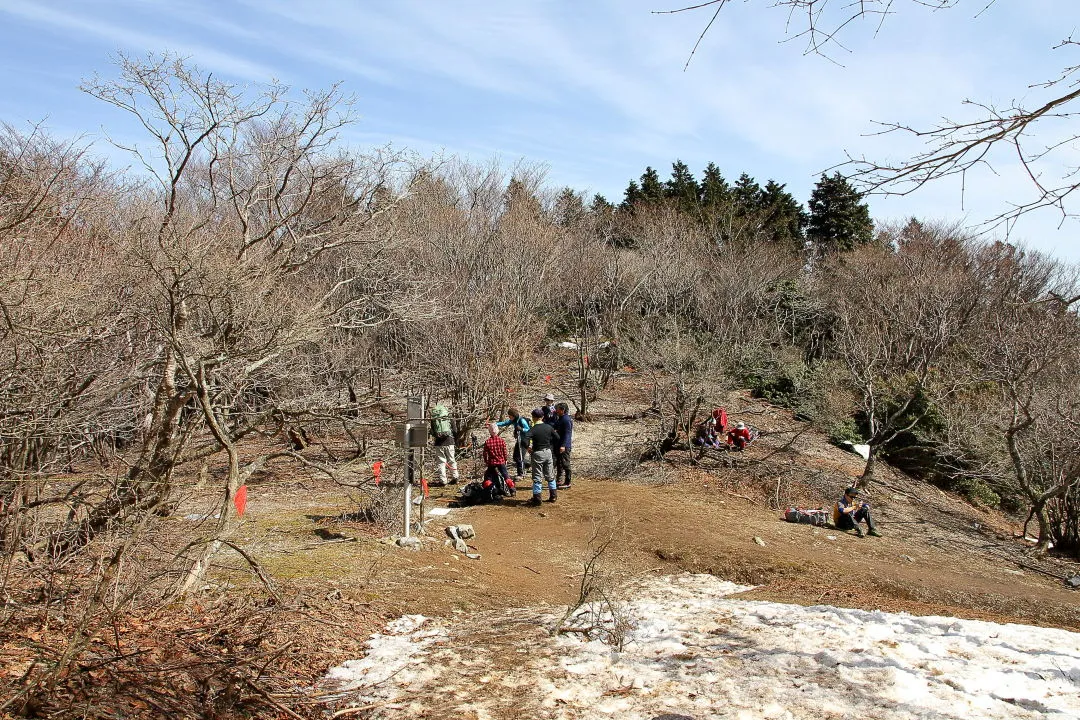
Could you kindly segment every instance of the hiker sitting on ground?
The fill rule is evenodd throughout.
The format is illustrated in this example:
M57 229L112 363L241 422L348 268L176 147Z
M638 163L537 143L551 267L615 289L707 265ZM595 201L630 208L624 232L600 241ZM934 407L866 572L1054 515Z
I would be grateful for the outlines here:
M551 424L543 422L544 412L539 408L532 411L533 426L523 437L528 446L531 457L533 492L530 504L538 506L541 502L541 495L544 481L547 481L549 492L548 502L557 502L557 487L553 464L553 448L558 448L562 439Z
M876 529L870 514L870 508L869 503L859 500L860 492L856 487L848 487L834 508L833 519L834 524L838 529L843 531L854 530L859 537L863 537L864 533L857 523L865 521L867 526L869 535L876 537L880 536Z
M482 450L483 460L486 466L485 479L506 488L506 494L513 496L517 487L509 479L506 465L507 461L507 448L505 442L499 435L499 429L496 423L488 424L489 437L484 444Z
M737 450L741 451L751 442L752 438L749 428L744 423L740 421L735 428L728 432L727 437L727 443L733 446Z
M712 416L698 425L693 443L699 447L718 448L722 445L716 430L716 421Z

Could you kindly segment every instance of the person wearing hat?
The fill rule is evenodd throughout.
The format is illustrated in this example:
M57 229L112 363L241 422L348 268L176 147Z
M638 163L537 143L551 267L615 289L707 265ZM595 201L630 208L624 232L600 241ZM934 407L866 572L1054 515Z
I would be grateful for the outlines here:
M542 397L543 405L539 408L543 411L542 421L550 424L554 422L555 418L555 412L556 408L554 394L548 393Z
M856 487L852 486L846 489L834 508L833 517L833 522L837 529L844 531L854 530L858 537L863 537L864 533L859 526L859 522L865 522L867 526L869 535L876 537L881 537L871 517L869 503L860 500L860 492Z
M736 427L728 432L727 439L728 444L733 446L735 450L742 451L751 441L751 434L749 428L741 421L737 423Z

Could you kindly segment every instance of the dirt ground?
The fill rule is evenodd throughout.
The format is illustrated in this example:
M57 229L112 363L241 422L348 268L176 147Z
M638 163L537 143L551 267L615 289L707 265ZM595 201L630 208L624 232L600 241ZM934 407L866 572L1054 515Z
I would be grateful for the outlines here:
M530 488L496 506L453 507L461 485L433 489L422 509L425 518L422 548L413 552L395 546L388 526L360 518L361 496L313 471L285 461L249 481L247 512L231 541L259 564L276 590L270 594L239 554L223 552L216 558L209 583L189 600L154 611L153 617L117 617L89 654L102 660L82 663L70 679L70 707L101 704L100 717L113 717L113 703L131 717L176 716L230 717L248 706L282 717L327 717L337 702L317 689L327 669L363 655L367 639L387 621L408 614L454 617L471 647L487 642L477 659L526 651L519 640L547 631L524 622L506 609L533 608L558 616L579 597L584 561L605 543L593 576L611 589L649 574L704 573L755 587L744 598L1046 625L1080 632L1080 595L1064 586L1062 578L1080 574L1080 563L1031 557L1015 523L882 466L878 483L867 489L883 538L868 538L782 521L784 506L829 506L862 469L862 458L838 448L787 412L735 391L722 399L732 421L743 420L761 430L761 437L744 452L696 458L683 449L668 453L666 461L636 461L657 433L658 420L648 412L654 388L633 374L623 375L575 429L573 487L538 508L526 506ZM11 623L0 637L0 689L17 689L45 648L63 647L63 626L39 627L30 619L24 626ZM188 499L161 529L173 542L200 532L200 520L216 501L212 484L193 483ZM386 425L370 437L367 454L351 471L369 477L372 463L385 459L384 481L394 480L401 465ZM469 559L448 545L446 526L473 524ZM516 691L490 699L498 717L521 717ZM475 456L461 460L462 483L482 474ZM326 461L326 448L317 443L303 451L312 461ZM145 662L159 657L157 674L147 675ZM242 681L234 668L258 667ZM522 400L544 392L531 387Z
M371 525L346 519L351 507L339 488L315 479L284 488L277 483L251 488L245 541L271 574L288 582L344 592L386 617L407 613L445 615L482 609L568 604L577 597L584 559L598 542L614 537L602 561L612 583L649 573L703 572L758 587L747 598L1026 623L1080 630L1080 596L1064 587L1060 578L1080 573L1076 563L1030 559L1013 523L888 469L869 492L884 538L860 538L843 532L783 522L779 507L789 502L819 507L831 502L861 469L861 459L832 445L784 412L737 393L727 399L732 420L744 419L764 431L761 438L729 467L726 460L691 466L681 452L679 463L649 463L619 477L610 475L619 451L652 431L649 420L624 419L646 408L622 401L596 404L594 421L576 424L573 487L540 508L527 507L528 487L501 504L455 508L446 516L427 516L423 549L410 553L379 539ZM473 524L477 536L468 543L480 559L467 559L446 544L446 525ZM459 487L433 488L424 511L451 506ZM462 460L463 480L481 473L477 459Z

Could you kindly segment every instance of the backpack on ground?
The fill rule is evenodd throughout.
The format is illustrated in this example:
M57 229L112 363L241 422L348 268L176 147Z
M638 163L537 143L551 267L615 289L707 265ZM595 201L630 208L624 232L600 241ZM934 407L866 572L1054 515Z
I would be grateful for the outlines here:
M791 507L785 510L784 519L789 522L802 524L806 524L819 527L825 527L828 523L830 514L828 510L822 509L812 509Z
M498 503L505 497L509 495L509 487L496 472L496 480L486 477L482 480L469 482L462 488L460 496L456 499L458 504L464 506L481 504Z
M452 427L449 415L449 411L444 405L436 405L432 411L431 415L432 419L432 428L433 432L436 437L444 437L452 434Z

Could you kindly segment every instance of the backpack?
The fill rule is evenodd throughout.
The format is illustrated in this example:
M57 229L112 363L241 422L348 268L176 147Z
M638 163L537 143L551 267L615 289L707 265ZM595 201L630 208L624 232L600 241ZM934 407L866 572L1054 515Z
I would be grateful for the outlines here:
M438 437L444 437L453 433L448 410L444 405L436 405L432 412L432 425L433 433Z
M829 511L824 509L813 509L790 507L785 512L784 519L789 522L822 527L826 526L829 520Z
M458 505L463 506L482 504L497 503L501 501L503 497L509 494L506 485L500 477L496 482L487 477L480 481L471 481L462 488L460 496L456 499Z

